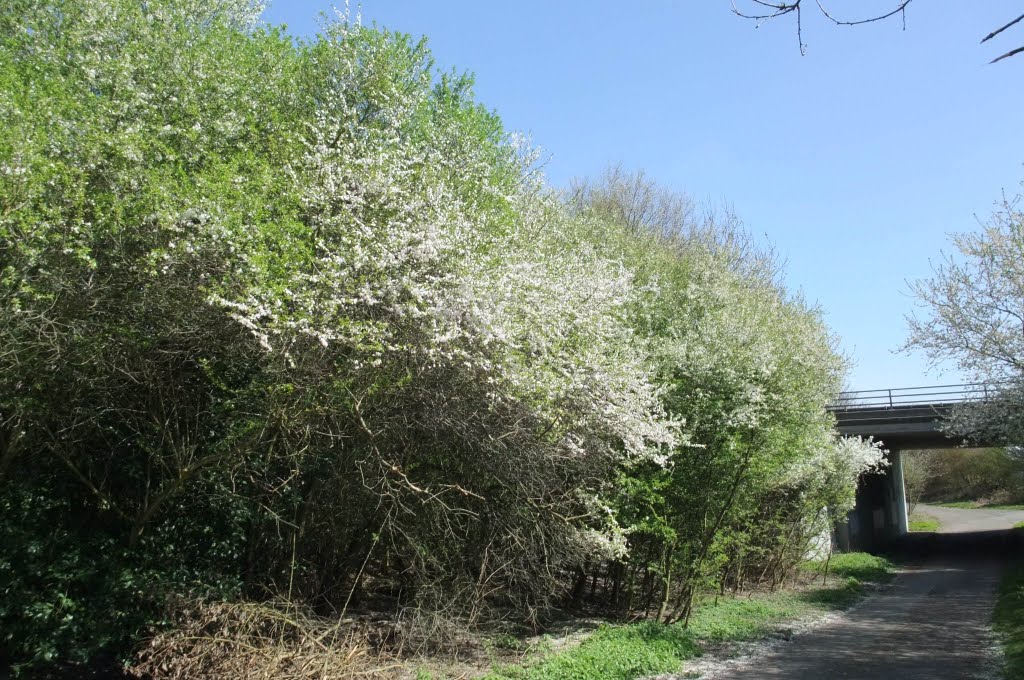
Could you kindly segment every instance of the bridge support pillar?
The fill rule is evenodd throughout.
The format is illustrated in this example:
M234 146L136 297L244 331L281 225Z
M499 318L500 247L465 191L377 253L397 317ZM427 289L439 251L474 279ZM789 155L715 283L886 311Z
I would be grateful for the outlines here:
M837 533L837 541L846 548L871 552L882 550L895 539L909 532L903 466L903 459L900 451L894 448L889 450L888 459L889 465L884 469L862 476L858 484L856 506L848 515L847 528Z
M891 469L888 476L892 491L892 508L890 516L895 519L896 534L900 536L907 534L909 530L902 454L898 449L890 452Z

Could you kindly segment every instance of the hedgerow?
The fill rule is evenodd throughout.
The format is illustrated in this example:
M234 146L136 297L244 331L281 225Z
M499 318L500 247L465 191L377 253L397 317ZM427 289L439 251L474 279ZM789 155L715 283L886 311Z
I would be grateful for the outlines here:
M260 7L244 0L11 0L0 24L0 359L1 655L21 669L126 657L138 641L180 621L180 601L195 602L199 612L261 612L277 601L341 621L356 608L386 610L407 638L441 644L457 629L502 616L537 626L555 609L592 599L620 612L659 610L657 618L686 618L697 589L784 574L850 503L856 477L880 461L878 447L834 440L824 405L837 392L844 366L816 309L784 290L772 260L750 246L737 226L692 217L676 196L639 222L619 176L568 197L545 186L533 152L473 98L471 77L435 71L425 42L339 17L306 42L259 23ZM317 645L253 633L306 652ZM150 651L145 667L162 668Z

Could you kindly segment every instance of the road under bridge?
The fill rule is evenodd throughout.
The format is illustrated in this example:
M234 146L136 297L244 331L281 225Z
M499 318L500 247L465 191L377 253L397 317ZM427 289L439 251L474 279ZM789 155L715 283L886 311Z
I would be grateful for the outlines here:
M845 436L871 437L881 442L889 452L890 465L880 472L863 476L860 481L855 509L849 515L847 526L840 530L839 541L846 548L869 550L879 547L908 532L908 524L903 467L903 452L909 450L950 448L962 445L962 440L943 431L942 422L956 405L989 399L998 393L998 385L974 383L970 384L845 392L829 410L835 415L838 434ZM989 445L985 441L973 445Z

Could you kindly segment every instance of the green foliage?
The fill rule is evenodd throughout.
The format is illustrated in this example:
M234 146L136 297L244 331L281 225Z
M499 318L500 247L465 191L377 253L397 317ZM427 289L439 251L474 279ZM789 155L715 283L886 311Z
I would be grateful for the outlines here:
M1008 454L1004 448L984 449L948 449L915 453L911 456L926 461L927 474L921 494L921 502L939 502L950 507L973 507L978 501L988 505L1004 505L1017 503L1024 498L1024 462Z
M506 633L485 639L485 646L496 649L500 649L518 651L524 651L526 647L521 639L511 634Z
M116 520L96 511L94 502L77 487L66 484L58 494L56 486L8 486L0 492L0 541L6 547L0 561L0 583L4 583L0 605L1 646L19 664L31 667L53 663L86 664L101 656L123 653L145 627L160 620L165 597L186 592L227 598L238 592L239 578L230 572L238 560L238 541L231 538L230 523L222 508L192 506L205 515L206 523L198 525L184 512L164 518L141 543L128 547L120 538Z
M1002 643L1005 661L1004 676L1007 680L1019 680L1024 678L1024 563L1016 562L1006 567L998 593L993 616L993 626Z
M0 499L4 522L0 524L0 539L5 547L0 563L0 583L4 583L0 606L0 627L3 631L3 647L12 657L31 663L62 661L73 662L89 661L96 652L124 642L123 637L140 628L154 613L154 602L148 589L148 575L142 567L127 560L120 546L107 535L80 527L66 527L63 521L71 506L81 504L81 498L61 499L46 490L7 489Z
M776 579L802 559L810 544L851 506L857 477L864 469L848 463L859 457L835 454L831 418L822 407L838 391L843 366L817 310L787 292L779 281L779 269L771 254L757 251L730 215L713 215L702 221L693 219L686 198L663 189L640 173L631 176L613 168L601 182L578 186L574 197L576 210L605 224L600 238L632 266L649 294L635 310L634 324L648 339L665 410L685 423L685 440L670 453L668 466L630 466L617 481L613 498L619 522L629 530L632 567L655 573L663 588L656 596L669 619L685 618L695 593L703 588L742 581L748 573L772 573Z
M859 580L853 577L847 577L840 582L830 587L804 593L801 597L806 602L828 610L842 610L848 608L860 600L865 590L864 584Z

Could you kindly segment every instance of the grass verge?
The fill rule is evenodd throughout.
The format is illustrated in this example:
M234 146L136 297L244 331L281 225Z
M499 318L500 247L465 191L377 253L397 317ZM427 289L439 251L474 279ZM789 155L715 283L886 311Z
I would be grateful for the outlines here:
M909 530L913 532L935 532L939 530L941 525L937 518L926 514L918 514L916 513L909 518Z
M942 507L965 509L982 509L1005 510L1024 510L1024 504L988 504L976 501L957 501L955 502L942 503L936 504Z
M998 594L993 616L993 627L1001 639L1005 659L1004 680L1024 680L1024 560L1007 565Z
M888 580L894 575L892 562L884 558L861 552L852 553L834 554L829 562L822 561L808 562L805 567L820 574L827 568L829 573L836 576L854 579L858 581L880 583Z
M603 626L576 647L538 658L521 665L497 667L485 680L631 680L647 675L677 671L683 662L700 655L703 647L715 643L756 639L768 634L783 622L800 617L848 608L861 597L866 582L883 582L892 576L892 565L887 560L862 553L834 555L828 566L829 583L800 590L710 601L696 609L688 628L649 622ZM825 563L815 562L806 564L806 570L823 575Z

